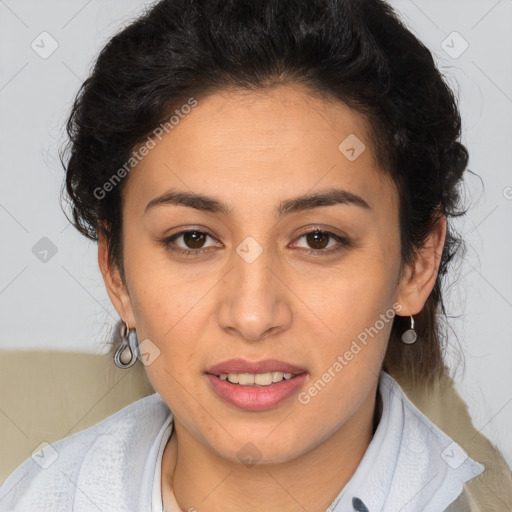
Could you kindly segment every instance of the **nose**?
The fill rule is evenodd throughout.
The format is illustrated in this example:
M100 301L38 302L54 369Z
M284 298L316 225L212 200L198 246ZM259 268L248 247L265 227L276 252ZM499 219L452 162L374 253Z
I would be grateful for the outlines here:
M219 326L231 335L250 341L259 341L286 330L291 325L292 313L290 305L290 292L278 269L278 264L271 254L260 247L256 258L248 257L241 251L242 257L237 253L234 258L234 267L223 279L221 296L217 310L217 317Z

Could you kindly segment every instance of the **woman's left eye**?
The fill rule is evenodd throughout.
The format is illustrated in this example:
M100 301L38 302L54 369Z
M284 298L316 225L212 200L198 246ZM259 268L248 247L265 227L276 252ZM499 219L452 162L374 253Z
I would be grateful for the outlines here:
M166 250L188 256L196 256L200 255L204 248L204 243L207 237L214 238L206 232L195 229L193 230L188 230L177 233L160 241ZM337 235L331 232L315 229L301 234L296 240L305 238L306 242L313 249L304 249L307 254L330 254L341 250L350 245L347 238ZM175 248L171 244L182 238L185 248L179 246ZM334 241L334 244L329 245L329 240Z
M312 250L306 248L306 252L311 253L325 253L330 254L341 250L349 245L348 239L330 232L317 229L302 234L298 237L298 241L302 238L306 237L306 241L310 246L314 246ZM326 245L326 241L330 239L337 243L335 243L330 246ZM332 245L336 246L333 248L327 248L332 246Z

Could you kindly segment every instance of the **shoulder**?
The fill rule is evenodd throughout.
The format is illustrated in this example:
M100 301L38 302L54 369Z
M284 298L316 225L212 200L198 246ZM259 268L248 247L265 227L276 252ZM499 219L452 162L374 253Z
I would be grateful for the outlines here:
M49 511L71 510L80 488L79 484L87 471L89 480L94 475L95 481L84 482L93 492L100 491L91 487L100 483L102 475L107 480L114 496L117 486L122 486L123 482L118 481L127 465L143 459L170 412L168 407L156 392L131 404L89 428L47 445L20 464L8 477L0 488L0 511L14 510Z
M398 382L415 406L438 428L461 448L462 452L461 458L449 457L456 452L452 452L449 448L446 453L453 464L467 455L482 464L486 470L464 484L464 493L469 507L463 504L454 510L481 510L498 511L504 508L512 510L512 473L504 458L497 448L474 426L466 404L456 389L454 380L448 375L444 375L434 386L428 387L416 385L402 376L398 376Z
M458 393L451 377L445 375L432 387L419 386L400 376L393 390L402 396L405 420L412 426L408 442L419 449L421 439L429 448L431 462L429 471L438 478L442 477L458 489L463 483L463 491L447 511L499 511L505 508L512 510L512 474L506 462L495 446L479 431L474 427L465 402ZM427 457L422 457L423 461L428 461ZM418 431L424 432L418 436Z
M387 398L391 415L401 418L400 425L396 425L397 433L401 436L396 462L397 469L394 476L390 495L404 496L404 488L416 486L414 498L409 506L414 502L423 510L433 511L444 510L462 494L466 483L480 475L484 470L484 466L471 458L465 450L453 439L436 425L415 406L395 380L387 374L383 373L380 383L380 393Z

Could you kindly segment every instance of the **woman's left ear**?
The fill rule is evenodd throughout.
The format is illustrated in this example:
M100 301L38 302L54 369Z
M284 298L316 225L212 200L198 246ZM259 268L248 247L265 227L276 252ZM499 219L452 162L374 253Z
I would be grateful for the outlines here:
M415 315L421 311L435 284L439 268L446 237L447 223L445 215L438 213L436 221L432 230L428 236L423 247L417 249L413 262L405 268L400 281L397 302L401 303L400 315L403 316Z

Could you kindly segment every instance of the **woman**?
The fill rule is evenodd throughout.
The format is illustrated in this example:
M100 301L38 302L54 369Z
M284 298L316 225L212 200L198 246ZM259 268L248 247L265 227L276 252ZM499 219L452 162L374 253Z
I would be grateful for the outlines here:
M140 359L156 392L90 428L53 444L57 459L45 469L30 458L11 474L0 490L0 510L203 511L458 511L474 509L468 487L486 469L411 404L392 374L425 390L444 379L441 281L460 242L449 221L461 213L458 187L467 165L467 150L460 142L460 117L454 97L434 64L430 53L405 27L384 1L284 0L163 0L115 36L104 48L78 96L67 126L70 140L66 185L77 230L98 243L98 260L108 293L121 319L123 343L113 353L116 365L128 368Z

